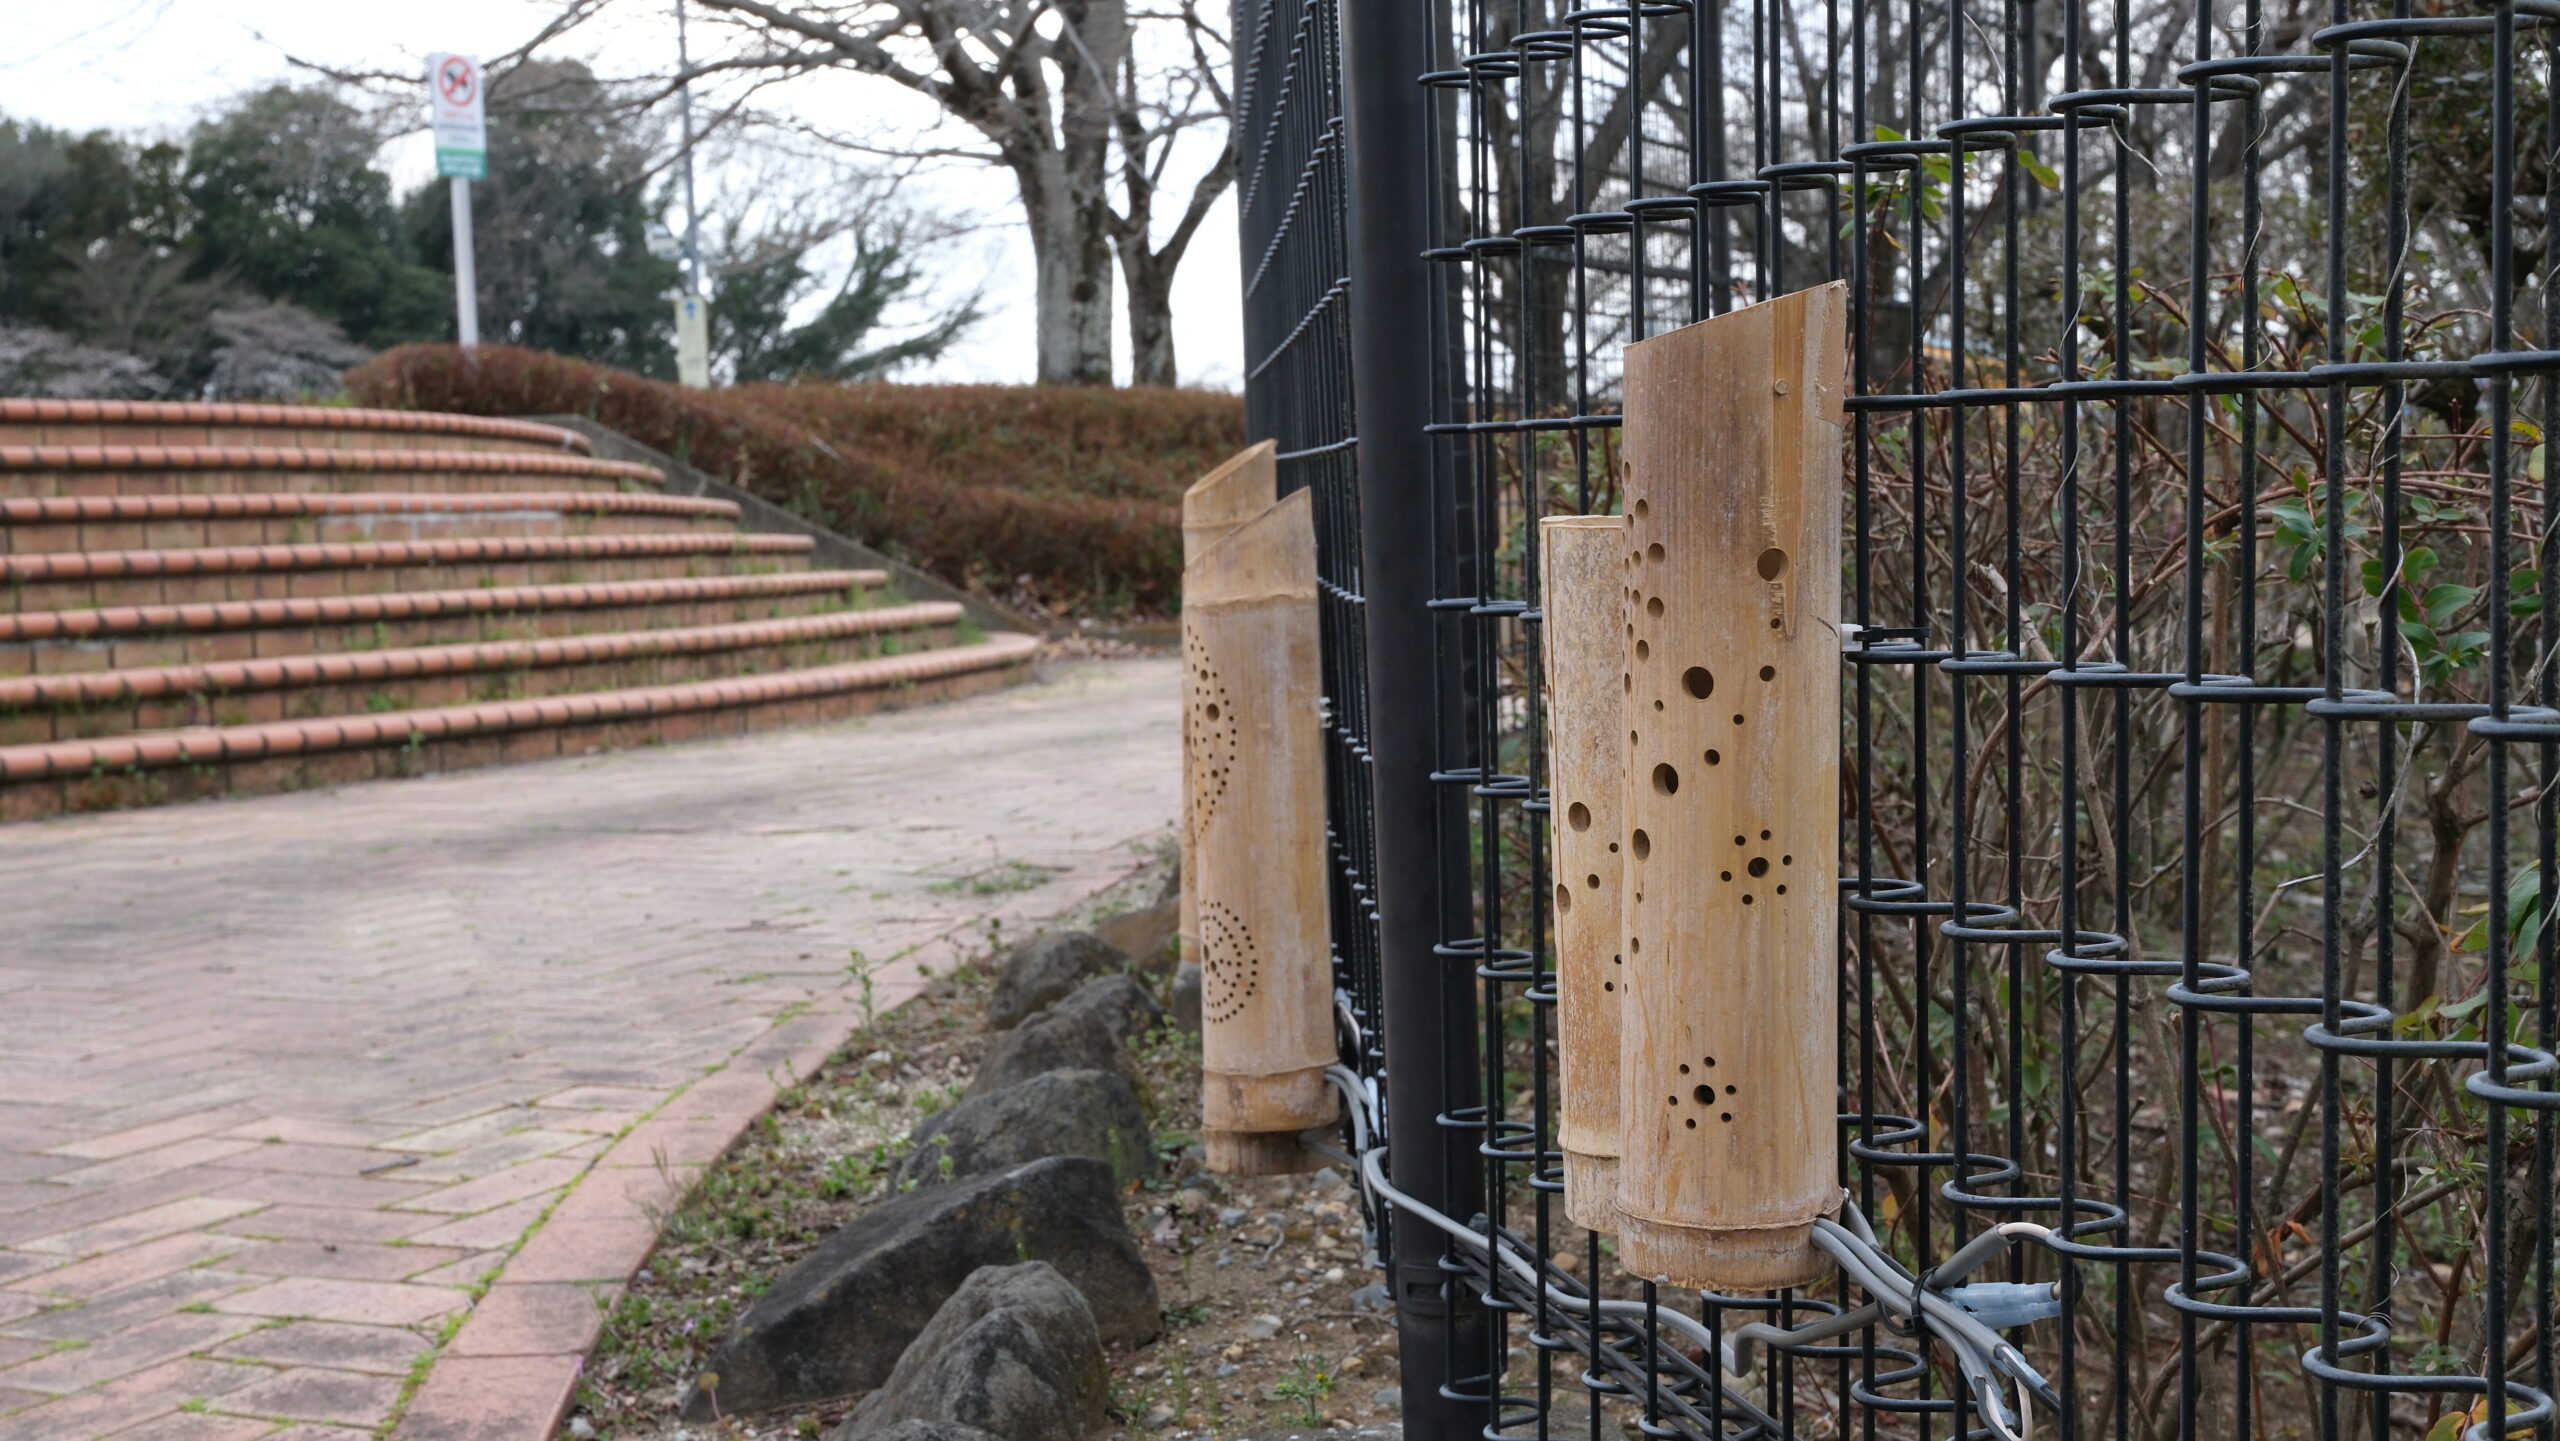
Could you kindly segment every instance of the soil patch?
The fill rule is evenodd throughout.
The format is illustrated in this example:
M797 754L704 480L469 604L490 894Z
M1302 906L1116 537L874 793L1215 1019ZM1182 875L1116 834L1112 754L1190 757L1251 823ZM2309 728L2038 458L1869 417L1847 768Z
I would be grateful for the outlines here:
M1162 1341L1111 1355L1114 1437L1260 1437L1392 1427L1397 1418L1395 1344L1353 1186L1341 1166L1308 1176L1234 1181L1205 1173L1196 1139L1200 1088L1198 1039L1166 1024L1132 1047L1140 1093L1156 1135L1157 1166L1124 1196L1125 1212L1155 1278L1169 1323ZM910 1129L963 1095L992 1039L983 1024L992 955L981 955L865 1025L816 1074L791 1087L667 1223L657 1252L616 1307L584 1372L569 1431L626 1441L776 1440L829 1434L856 1398L691 1424L677 1418L677 1400L719 1335L778 1275L855 1215L889 1195ZM1058 923L1085 926L1155 904L1170 872L1162 862L1132 876ZM1171 966L1148 956L1137 972L1167 1002Z

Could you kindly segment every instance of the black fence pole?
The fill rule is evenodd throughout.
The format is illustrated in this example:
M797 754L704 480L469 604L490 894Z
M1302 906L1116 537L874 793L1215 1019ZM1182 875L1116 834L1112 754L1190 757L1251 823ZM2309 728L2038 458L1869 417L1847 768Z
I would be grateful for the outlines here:
M1449 857L1463 858L1463 792L1432 779L1441 764L1440 719L1456 712L1454 661L1438 645L1430 602L1445 537L1427 425L1441 368L1434 350L1436 279L1421 253L1431 243L1433 190L1423 182L1430 138L1424 73L1432 67L1429 5L1366 0L1342 8L1343 96L1350 156L1350 305L1360 475L1385 1048L1391 1178L1406 1195L1462 1220L1474 1213L1483 1182L1473 1131L1441 1124L1453 1103L1478 1091L1472 968L1443 953L1440 942L1465 930L1466 877L1449 875ZM1480 1398L1491 1368L1472 1287L1441 1266L1445 1237L1407 1210L1394 1215L1392 1287L1398 1316L1405 1434L1414 1441L1449 1441L1478 1435L1489 1410Z

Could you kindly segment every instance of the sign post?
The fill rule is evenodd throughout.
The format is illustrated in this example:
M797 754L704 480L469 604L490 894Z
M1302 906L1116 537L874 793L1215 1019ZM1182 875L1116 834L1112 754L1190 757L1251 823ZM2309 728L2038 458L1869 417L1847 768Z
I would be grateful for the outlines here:
M487 177L484 76L476 59L441 53L431 56L429 73L431 112L438 173L449 178L450 188L459 342L466 351L477 346L478 334L470 181Z
M679 383L693 387L707 387L710 382L708 359L707 303L700 295L686 291L675 299L676 346Z

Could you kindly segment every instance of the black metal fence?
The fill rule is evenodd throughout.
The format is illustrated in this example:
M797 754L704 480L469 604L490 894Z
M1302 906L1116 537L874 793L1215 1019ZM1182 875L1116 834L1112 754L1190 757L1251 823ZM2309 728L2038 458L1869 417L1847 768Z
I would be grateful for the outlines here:
M1570 9L1551 0L1237 0L1249 424L1319 496L1344 1034L1384 1154L1379 1245L1397 1298L1408 1429L1418 1436L1955 1436L2552 1437L2555 938L2551 925L2560 717L2543 434L2560 422L2553 264L2560 259L2560 3L2345 0L1654 0ZM1775 1296L1702 1295L1631 1281L1557 1207L1535 520L1614 508L1619 352L1642 336L1829 278L1853 296L1844 823L1840 1175L1884 1258L1877 1271ZM2059 1313L2004 1329L2034 1384L1988 1395L1944 1324L1902 1324L1877 1289L1933 1294L1985 1252L2000 1280L2059 1284Z

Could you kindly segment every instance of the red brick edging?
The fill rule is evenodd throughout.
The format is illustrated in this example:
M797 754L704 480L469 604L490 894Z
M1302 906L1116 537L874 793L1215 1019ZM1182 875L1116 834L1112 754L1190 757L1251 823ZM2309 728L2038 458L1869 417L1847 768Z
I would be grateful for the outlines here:
M700 1177L773 1102L781 1084L818 1071L857 1021L847 989L775 1026L710 1077L690 1087L609 1147L512 1256L434 1362L392 1435L392 1441L548 1441L566 1415L585 1359L601 1334L605 1307L653 1252L661 1223L675 1211ZM874 1001L894 1006L918 981L902 976Z
M222 492L145 495L0 497L0 524L57 524L84 522L270 518L320 516L509 512L707 516L735 520L741 513L737 502L646 492L590 491L556 492Z
M808 698L922 681L1027 662L1041 645L1036 637L1000 632L982 643L790 672L514 701L497 701L416 711L187 729L130 736L0 747L0 784L204 764L225 764L342 750L396 746L529 728L603 723Z
M329 652L240 661L0 678L0 708L121 703L206 692L220 693L412 679L477 672L543 668L666 655L699 654L957 623L966 610L956 602L926 602L900 606L696 627L365 651Z
M420 433L523 441L583 453L590 451L590 440L577 432L534 422L433 412L221 402L166 402L0 398L0 425L45 425L267 426L368 433Z
M186 576L399 566L593 559L659 558L689 555L807 555L815 549L815 540L807 535L760 533L473 537L431 540L341 542L111 551L53 551L0 556L0 583L158 576Z
M480 614L784 596L885 585L885 570L851 570L457 589L448 590L107 607L101 609L0 614L0 643L145 634L167 631L202 632L269 626L346 624Z
M432 450L354 450L321 447L110 445L0 445L0 471L302 471L399 473L404 472L572 476L663 484L663 474L652 466L569 455L511 452Z

